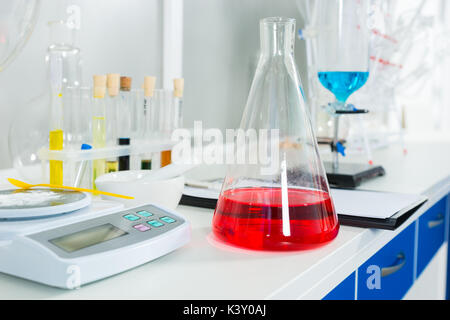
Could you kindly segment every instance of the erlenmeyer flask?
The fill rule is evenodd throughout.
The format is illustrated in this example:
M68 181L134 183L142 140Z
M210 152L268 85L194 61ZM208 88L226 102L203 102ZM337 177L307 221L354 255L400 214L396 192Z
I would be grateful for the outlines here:
M294 59L295 19L277 18L265 18L260 22L261 42L261 54L240 127L241 131L245 131L249 147L243 164L236 156L235 164L229 167L216 208L213 220L213 232L220 239L233 245L252 249L281 251L309 249L330 241L337 236L339 225L330 194L327 179L319 156L317 144L303 97L301 82ZM258 132L258 143L251 142L252 132ZM253 157L256 153L262 158L252 162L248 159Z

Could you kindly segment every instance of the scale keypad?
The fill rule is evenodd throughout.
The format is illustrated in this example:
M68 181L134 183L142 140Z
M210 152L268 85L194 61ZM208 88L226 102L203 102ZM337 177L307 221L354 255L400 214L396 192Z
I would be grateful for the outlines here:
M166 225L175 223L177 220L173 218L166 215L159 217L153 213L146 210L137 210L135 211L129 212L128 211L126 215L122 215L124 219L132 222L139 222L139 224L133 225L134 229L140 232L146 232L154 228L160 228Z
M70 259L87 256L121 248L152 239L155 239L187 223L183 218L162 208L152 205L144 205L139 207L127 209L81 221L30 235L29 237L39 242L54 252L60 257ZM52 240L85 232L96 228L105 228L113 232L119 233L119 235L103 240L69 252L53 243ZM96 234L97 237L106 237L111 234Z

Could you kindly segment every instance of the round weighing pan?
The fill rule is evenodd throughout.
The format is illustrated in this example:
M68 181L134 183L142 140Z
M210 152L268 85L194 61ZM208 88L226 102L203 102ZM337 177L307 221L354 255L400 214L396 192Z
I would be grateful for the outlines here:
M27 219L52 216L66 213L81 209L90 205L91 201L90 195L81 192L58 189L22 189L0 190L0 219Z

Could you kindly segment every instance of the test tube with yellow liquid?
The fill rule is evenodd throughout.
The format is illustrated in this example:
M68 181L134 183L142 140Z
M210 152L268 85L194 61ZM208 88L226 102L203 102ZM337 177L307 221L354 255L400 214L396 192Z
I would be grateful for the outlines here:
M50 167L50 184L57 185L63 185L63 161L51 160L49 161ZM63 129L56 129L49 132L49 150L63 150Z
M50 114L51 122L51 126L49 134L49 150L63 150L63 110L62 87L62 64L58 57L50 56L49 61L51 95L51 116ZM63 185L63 161L51 160L49 161L50 171L50 184L59 185Z
M106 115L107 119L106 128L106 137L107 141L106 144L109 148L117 145L118 131L118 116L120 97L119 98L120 80L120 74L107 74L107 88L108 96L106 99ZM106 173L115 172L119 170L119 162L117 157L106 159Z
M93 98L92 128L92 144L93 148L104 148L106 145L106 105L105 98L107 78L106 75L94 75ZM98 177L106 173L106 159L98 159L93 161L93 188L96 189L95 181L97 177Z

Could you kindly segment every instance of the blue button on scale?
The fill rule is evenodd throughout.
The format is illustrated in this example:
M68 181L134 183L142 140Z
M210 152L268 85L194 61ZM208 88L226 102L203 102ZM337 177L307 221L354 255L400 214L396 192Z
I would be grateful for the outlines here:
M147 211L143 210L144 211L138 211L137 214L143 217L148 217L153 216L153 214Z
M151 220L151 221L146 222L154 227L160 227L164 225L164 224L155 220Z
M169 217L163 217L159 219L167 223L173 223L177 220L175 220Z
M127 215L125 215L124 218L130 221L135 221L140 219L139 217L131 214Z

